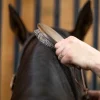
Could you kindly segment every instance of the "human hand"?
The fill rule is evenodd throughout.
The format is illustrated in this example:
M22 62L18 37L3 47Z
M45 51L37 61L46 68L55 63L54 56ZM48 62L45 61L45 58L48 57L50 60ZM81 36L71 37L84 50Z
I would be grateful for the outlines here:
M89 90L88 93L89 97L90 95L90 100L100 100L100 91L93 90Z
M64 39L61 41L55 44L56 52L57 56L58 54L58 59L62 62L60 63L67 65L65 64L70 63L78 65L82 68L84 69L88 69L86 70L90 69L92 70L96 63L97 65L99 61L100 64L100 52L95 49L84 42L80 40L73 36L69 36L68 38ZM100 74L100 69L99 72ZM97 69L96 70L97 72Z

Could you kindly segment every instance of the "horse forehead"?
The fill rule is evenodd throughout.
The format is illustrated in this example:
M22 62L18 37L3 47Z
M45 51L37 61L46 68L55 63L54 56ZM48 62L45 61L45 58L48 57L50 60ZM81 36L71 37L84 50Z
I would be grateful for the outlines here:
M41 56L44 54L48 55L46 57L48 60L51 55L55 55L54 51L56 50L47 46L46 45L40 42L38 42L38 44L36 45L36 50L35 50L35 53L39 55L39 53L40 53ZM38 52L40 52L38 53Z
M20 60L21 62L21 59L26 59L25 58L26 57L27 59L27 55L28 57L31 56L33 55L31 54L37 55L35 56L40 56L42 58L44 57L41 55L46 54L48 54L49 57L51 55L51 53L54 53L55 50L47 46L39 41L36 37L32 35L33 36L29 37L29 39L28 39L23 47ZM26 54L28 53L31 52L30 55L28 55ZM48 57L44 56L47 58L48 58ZM54 55L55 54L53 54L53 55ZM22 58L22 57L23 57L23 58Z

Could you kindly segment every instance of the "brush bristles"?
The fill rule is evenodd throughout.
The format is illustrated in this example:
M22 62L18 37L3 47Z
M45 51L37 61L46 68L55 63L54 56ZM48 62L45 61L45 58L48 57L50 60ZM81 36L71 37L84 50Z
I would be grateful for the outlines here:
M43 34L39 29L35 29L37 30L34 30L35 35L39 40L41 42L45 45L49 47L54 48L54 46Z

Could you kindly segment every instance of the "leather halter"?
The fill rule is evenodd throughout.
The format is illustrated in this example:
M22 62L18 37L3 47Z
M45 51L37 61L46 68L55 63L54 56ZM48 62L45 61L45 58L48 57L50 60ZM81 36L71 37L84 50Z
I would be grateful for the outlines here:
M83 94L83 98L86 98L82 100L89 100L88 91L88 87L87 87L85 78L84 74L84 70L82 69L80 69L81 73L82 83L81 85L76 78L76 77L74 77L76 82L81 89L82 89L84 93ZM76 76L75 73L75 67L74 70L74 75Z

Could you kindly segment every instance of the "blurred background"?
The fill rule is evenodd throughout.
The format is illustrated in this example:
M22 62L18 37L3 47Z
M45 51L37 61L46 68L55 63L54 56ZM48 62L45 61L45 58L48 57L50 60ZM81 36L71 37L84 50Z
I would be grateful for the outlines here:
M72 30L75 24L76 19L78 14L78 12L88 0L0 0L0 100L10 100L11 95L10 84L13 74L14 73L16 72L16 68L18 59L19 46L15 37L15 36L10 27L9 20L9 12L8 5L11 4L12 4L20 15L27 29L31 32L36 28L36 23L41 22L46 24L49 26L55 26L68 30ZM100 33L100 4L99 0L91 0L91 5L93 16L93 24L89 30L86 36L84 41L90 45L95 47L96 49L100 50L100 41L99 37ZM91 89L100 89L100 79L94 74L92 74L89 70L87 73L86 71L88 83L88 87Z

